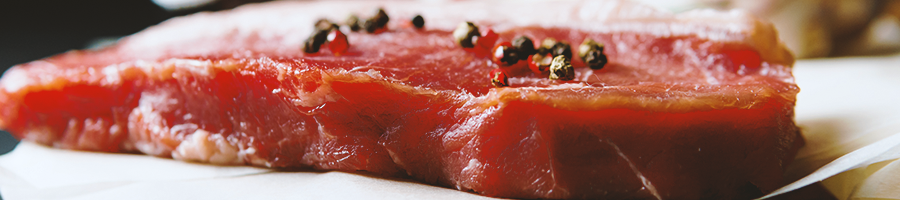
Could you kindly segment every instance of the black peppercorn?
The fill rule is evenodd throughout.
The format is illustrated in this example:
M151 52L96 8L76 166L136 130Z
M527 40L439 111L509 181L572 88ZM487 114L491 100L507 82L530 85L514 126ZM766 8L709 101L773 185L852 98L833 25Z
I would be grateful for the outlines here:
M417 15L412 19L412 23L415 27L420 29L424 27L425 23L424 19L421 15Z
M492 50L492 60L497 64L504 66L511 66L515 64L519 61L519 51L508 42L504 42L497 46Z
M602 49L600 50L594 49L589 52L583 59L586 64L592 69L597 70L602 69L608 61L607 55L603 54Z
M315 24L315 29L320 30L324 30L339 29L339 26L336 24L326 19L319 19Z
M363 23L363 27L367 33L373 33L379 29L376 22L372 20L368 20L368 19Z
M532 55L538 52L535 48L533 41L529 38L525 36L519 36L518 38L514 39L514 40L512 44L515 49L517 49L519 54L522 55ZM520 56L519 59L522 60L527 60L527 56Z
M471 48L475 47L473 39L481 35L477 27L471 22L461 22L453 32L453 35L456 42L458 44L464 48Z
M554 57L551 63L550 68L550 73L549 78L553 80L565 80L563 81L573 80L575 74L574 69L571 65L569 59L562 55L559 55Z
M584 40L584 41L579 47L579 55L584 62L592 69L598 70L603 68L608 61L607 56L603 53L604 47L603 45L598 43L593 40L588 38Z
M318 29L314 31L314 32L304 43L304 47L303 49L305 53L317 53L322 45L327 41L327 36L330 31L330 29L326 30Z
M374 16L371 17L365 20L363 24L363 28L369 33L374 33L381 29L384 29L389 21L389 17L383 9L379 8Z
M389 17L386 13L382 8L379 8L377 11L376 15L372 18L378 23L376 24L380 27L385 27L389 21Z
M359 17L355 15L350 15L346 20L345 22L348 27L349 25L350 30L355 32L360 30L361 29L359 19Z
M566 42L557 42L557 43L553 45L550 49L550 53L555 57L561 55L565 56L568 60L572 58L572 53L571 46Z

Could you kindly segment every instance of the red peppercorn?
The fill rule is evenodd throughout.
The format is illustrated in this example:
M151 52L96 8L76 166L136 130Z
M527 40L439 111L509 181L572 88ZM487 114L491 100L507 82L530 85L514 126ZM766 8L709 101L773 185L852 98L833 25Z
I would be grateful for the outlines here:
M491 80L492 84L496 87L504 87L509 86L509 83L507 74L501 69L497 68L497 69L492 70L489 75L489 77Z
M542 54L538 53L529 56L527 60L528 65L531 70L536 74L543 76L549 74L549 68L552 62L552 55L548 53Z
M511 66L517 63L519 59L518 56L518 51L513 47L511 43L507 42L503 42L493 48L491 56L492 60L497 64L503 66Z
M344 34L338 29L332 29L329 33L327 37L328 45L329 48L335 56L339 56L345 53L349 49L350 45L347 38L345 34Z
M495 43L499 39L499 35L496 34L493 30L489 28L486 28L481 30L481 37L477 38L476 45L489 50L493 48Z

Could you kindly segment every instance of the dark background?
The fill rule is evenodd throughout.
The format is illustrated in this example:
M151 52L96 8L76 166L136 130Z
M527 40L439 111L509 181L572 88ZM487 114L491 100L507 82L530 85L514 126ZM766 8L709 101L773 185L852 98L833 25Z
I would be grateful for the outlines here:
M73 49L81 49L97 38L118 37L134 33L174 15L166 11L149 0L0 0L0 70L5 71L14 65L36 60ZM4 154L14 149L18 141L7 132L0 130L0 154Z
M98 38L118 37L134 33L168 18L170 14L149 0L24 0L0 0L0 67L4 72L14 65L39 59L74 49L83 49L92 41ZM14 148L17 142L9 133L3 131L0 135L0 154L6 153Z
M4 72L14 65L36 60L75 49L84 49L97 40L108 39L113 39L132 34L172 17L179 16L201 11L213 11L233 8L243 3L265 1L263 0L220 0L198 7L176 10L166 10L149 0L0 0L0 71ZM9 133L0 131L0 155L7 153L17 145L17 141Z
M166 10L149 0L0 0L0 71L4 72L9 68L15 65L36 60L75 49L84 49L97 40L107 39L113 39L132 34L172 17L179 16L201 11L212 11L229 9L248 2L258 2L264 0L220 0L198 7L176 10ZM0 130L0 156L14 149L19 142L7 132Z

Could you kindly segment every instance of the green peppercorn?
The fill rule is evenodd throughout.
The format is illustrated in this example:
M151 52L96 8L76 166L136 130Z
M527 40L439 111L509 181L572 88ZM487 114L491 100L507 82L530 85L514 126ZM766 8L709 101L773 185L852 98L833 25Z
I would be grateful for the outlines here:
M348 27L349 25L350 30L355 32L360 30L361 29L359 17L356 15L350 15L346 20L345 22Z
M414 26L419 29L423 28L425 24L424 18L420 15L416 15L411 21Z
M475 46L473 41L476 37L480 36L480 33L477 26L476 26L471 22L462 22L456 28L453 33L454 38L457 44L458 44L464 48L472 48Z
M537 53L537 51L534 46L534 44L532 40L526 36L520 36L515 39L514 40L512 44L515 49L517 49L519 54L522 55L533 55L533 54ZM527 60L527 56L520 56L519 59L522 60Z
M564 81L573 80L575 75L574 69L571 65L569 59L562 55L557 55L559 56L555 56L551 62L550 69L550 73L549 78L553 80L562 80Z

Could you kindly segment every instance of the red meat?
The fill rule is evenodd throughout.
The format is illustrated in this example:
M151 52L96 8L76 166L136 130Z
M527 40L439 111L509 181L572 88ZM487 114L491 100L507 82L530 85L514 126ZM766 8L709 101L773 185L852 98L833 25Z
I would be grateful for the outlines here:
M74 51L10 68L0 81L0 127L23 139L66 149L114 152L136 152L189 161L282 168L311 168L319 170L363 171L383 176L407 176L420 181L498 197L529 198L679 199L724 199L750 197L780 187L783 170L803 142L793 121L793 108L798 90L791 75L792 57L778 40L772 26L739 12L699 11L676 15L625 2L604 2L559 2L524 4L493 2L454 2L442 4L370 2L348 5L314 2L280 2L249 6L226 12L200 14L171 20L120 41L117 45L97 51ZM495 88L486 75L497 66L488 58L468 53L453 42L452 28L465 19L497 31L500 43L524 34L539 42L548 36L577 45L587 37L604 44L609 63L602 69L593 71L576 58L572 62L576 72L575 81L554 81L523 68L508 69L510 87ZM341 57L324 50L317 54L304 54L302 42L311 34L315 18L367 12L381 5L393 17L386 32L375 34L345 31L351 46ZM428 20L427 30L416 29L401 21L419 12Z

